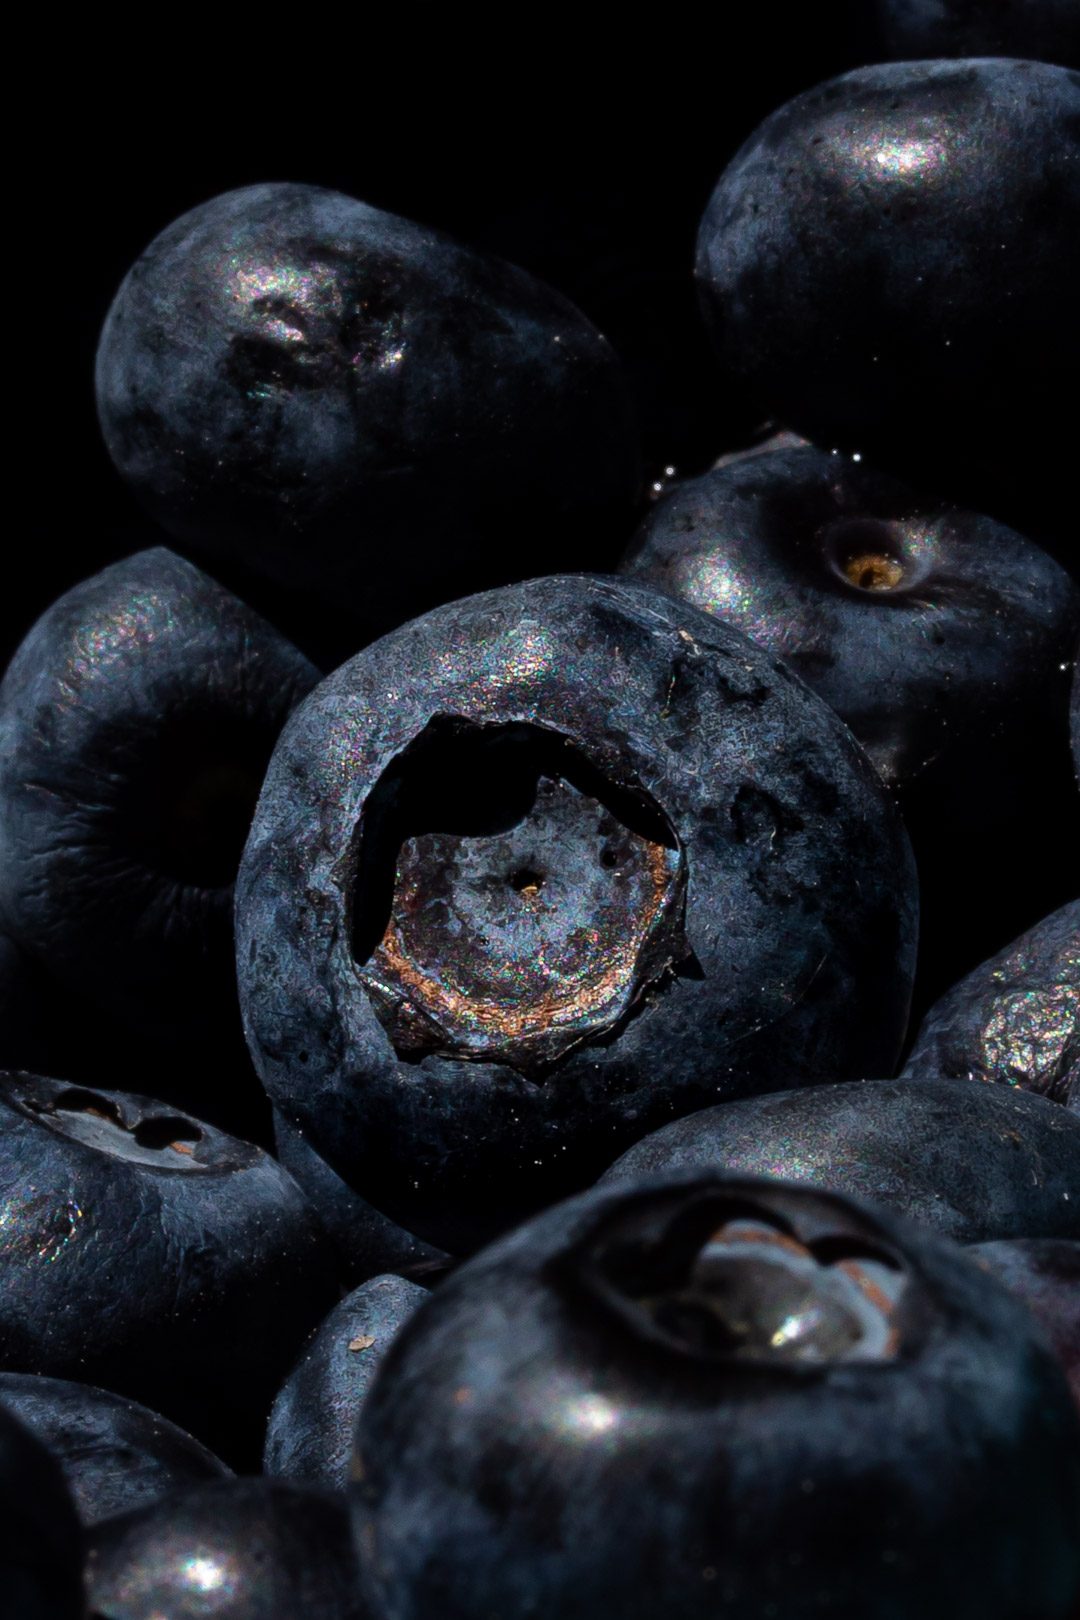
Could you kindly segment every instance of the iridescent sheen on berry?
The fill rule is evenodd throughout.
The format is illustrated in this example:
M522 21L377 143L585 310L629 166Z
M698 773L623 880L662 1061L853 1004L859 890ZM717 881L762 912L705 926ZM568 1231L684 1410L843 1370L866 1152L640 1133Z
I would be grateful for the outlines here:
M1035 1092L1080 1114L1080 903L1079 899L1061 908L972 972L935 1004L922 1023L903 1073L916 1077L969 1078L1000 1083Z

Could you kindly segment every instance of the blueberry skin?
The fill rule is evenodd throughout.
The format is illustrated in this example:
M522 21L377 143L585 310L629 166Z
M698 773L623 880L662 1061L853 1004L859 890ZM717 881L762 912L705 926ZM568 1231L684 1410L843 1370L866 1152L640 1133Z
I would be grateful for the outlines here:
M90 1534L86 1570L92 1612L110 1620L298 1620L368 1620L371 1613L358 1594L358 1578L345 1505L336 1496L277 1481L243 1479L179 1492L146 1509L106 1521Z
M25 1424L0 1404L0 1603L4 1614L14 1620L83 1620L82 1537L75 1508L58 1462Z
M937 57L1004 56L1023 57L1075 67L1080 65L1080 18L1073 0L874 0L875 23L886 53L894 59Z
M869 1204L756 1179L700 1174L595 1190L547 1212L463 1265L416 1313L386 1358L360 1415L354 1469L354 1527L372 1607L387 1620L608 1616L688 1620L729 1612L753 1620L831 1615L837 1620L970 1619L1067 1620L1080 1594L1080 1426L1062 1374L1024 1309L953 1245ZM723 1237L723 1224L754 1217L816 1256L811 1293L764 1343L745 1294L719 1300L718 1327L751 1335L749 1356L688 1339L702 1317L670 1312L689 1265ZM888 1260L882 1273L901 1289L889 1341L875 1354L781 1361L774 1347L823 1301L823 1271L849 1254ZM766 1273L742 1273L752 1295Z
M108 1391L34 1374L0 1372L0 1403L30 1429L59 1461L83 1526L142 1507L177 1489L230 1476L230 1470L203 1445L172 1423L147 1408Z
M142 1097L79 1088L29 1075L0 1075L0 1178L4 1283L0 1304L0 1367L13 1372L38 1373L99 1385L139 1401L197 1435L229 1461L245 1460L259 1443L267 1409L305 1336L333 1304L337 1290L331 1247L301 1191L263 1151Z
M651 509L619 570L715 614L787 662L847 722L888 784L901 787L932 764L939 772L958 745L985 744L1004 728L1017 729L1054 698L1080 627L1080 593L1066 572L1043 551L1000 523L932 500L861 464L808 446L744 459L679 485Z
M355 1193L312 1147L298 1127L292 1126L278 1110L274 1110L275 1156L302 1189L335 1244L340 1275L350 1289L355 1287L386 1272L427 1285L437 1280L453 1263L452 1257L410 1233Z
M645 1176L695 1169L778 1176L878 1202L956 1242L970 1243L1000 1239L1080 1237L1080 1124L1039 1097L967 1083L926 1079L918 1081L871 1081L823 1085L741 1099L680 1119L636 1143L600 1177L600 1185L628 1182Z
M1076 1403L1080 1408L1080 1242L1031 1239L989 1243L972 1246L971 1256L1025 1304L1039 1323L1065 1372Z
M358 1414L376 1372L398 1331L429 1293L423 1287L389 1274L371 1279L343 1299L318 1328L276 1397L268 1422L263 1461L265 1474L331 1490L344 1490L349 1483L351 1453Z
M195 566L161 547L119 561L65 594L40 618L16 654L0 687L0 908L7 930L59 980L142 1029L174 1035L209 1030L235 1008L232 932L232 883L266 762L287 714L319 678L316 669L272 627Z
M1080 903L1079 899L1062 907L973 971L929 1009L902 1072L914 1078L967 1078L1001 1083L1036 1093L1080 1114Z
M248 1042L266 1090L345 1180L425 1239L461 1254L533 1209L588 1182L628 1143L672 1116L794 1075L797 1082L894 1066L907 1014L917 903L909 846L894 809L848 730L784 667L712 618L632 583L594 578L548 578L450 604L376 643L321 684L284 731L268 773L237 883L237 972ZM482 835L433 858L423 918L446 915L445 888L479 944L456 963L453 928L438 931L431 953L460 976L488 972L499 993L455 996L449 1015L382 975L381 936L403 849L393 807L414 807L417 826ZM621 976L628 960L642 970L622 999L593 1014L594 977L580 999L559 966L576 942ZM646 942L634 957L637 921L619 912L631 883L622 846L648 850L648 873L664 873ZM599 832L568 835L536 785L537 775L574 806L606 805ZM517 994L538 961L554 964L550 984ZM546 1010L567 985L564 1023ZM517 1028L537 1031L528 1052L517 1048Z
M1009 59L886 63L862 68L809 90L768 117L720 176L698 236L696 274L715 344L730 380L748 383L773 414L817 443L866 453L916 479L924 475L975 509L1008 515L1028 534L1035 522L1061 525L1071 473L1068 411L1049 424L1024 401L1070 397L1080 362L1080 320L1072 284L1073 246L1080 207L1080 76L1062 67Z
M263 184L225 193L193 209L162 232L129 271L105 322L97 358L97 406L108 449L125 480L156 520L186 548L243 565L285 586L311 591L336 608L346 596L358 630L374 634L451 595L544 566L602 566L639 489L636 434L620 364L606 342L568 300L518 268L459 246L441 233L308 184Z

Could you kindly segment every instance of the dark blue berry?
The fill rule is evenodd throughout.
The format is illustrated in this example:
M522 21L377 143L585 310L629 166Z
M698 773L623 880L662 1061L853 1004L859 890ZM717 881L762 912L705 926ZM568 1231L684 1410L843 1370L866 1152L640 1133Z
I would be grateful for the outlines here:
M366 1586L380 1620L474 1620L478 1616L696 1620L728 1613L744 1619L985 1620L988 1615L1070 1620L1080 1595L1080 1421L1064 1376L1026 1310L955 1245L873 1205L778 1182L702 1173L599 1189L543 1214L460 1267L401 1331L363 1405L351 1493Z
M905 836L891 803L846 727L780 664L711 617L630 582L555 577L453 603L377 642L318 687L284 732L267 777L237 886L237 957L245 1024L256 1065L272 1098L352 1187L423 1236L457 1252L590 1179L645 1130L705 1103L778 1083L892 1068L907 1016L915 922L914 877Z

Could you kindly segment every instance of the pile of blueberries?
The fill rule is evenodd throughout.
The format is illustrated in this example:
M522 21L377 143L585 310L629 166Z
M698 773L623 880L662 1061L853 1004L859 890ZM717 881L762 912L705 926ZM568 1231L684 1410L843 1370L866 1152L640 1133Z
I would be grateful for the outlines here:
M813 87L766 116L717 179L684 280L701 301L712 385L739 401L748 430L707 444L658 408L647 342L612 345L564 293L502 257L323 187L274 181L225 192L180 217L147 246L116 293L96 353L96 404L104 445L146 518L146 545L59 595L9 657L0 704L0 1614L26 1620L1075 1620L1080 1609L1080 582L1075 500L1080 324L1080 81L1075 0L988 5L882 0L874 62Z

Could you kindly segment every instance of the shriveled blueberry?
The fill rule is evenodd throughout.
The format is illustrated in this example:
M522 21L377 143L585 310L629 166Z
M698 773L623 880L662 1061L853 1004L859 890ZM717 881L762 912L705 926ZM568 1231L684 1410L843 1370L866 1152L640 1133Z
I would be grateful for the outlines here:
M860 1082L814 1086L736 1100L678 1120L636 1143L601 1177L601 1184L628 1182L645 1176L691 1169L777 1176L880 1202L954 1240L964 1242L1031 1237L1080 1237L1080 1123L1040 1098L970 1083L925 1080Z
M290 1124L278 1110L274 1110L274 1135L277 1158L306 1194L336 1246L339 1272L348 1286L354 1288L383 1272L427 1285L436 1281L454 1263L452 1257L410 1233L353 1191L313 1148L301 1130Z
M876 27L888 55L897 59L936 57L1003 56L1021 57L1080 67L1080 14L1074 0L872 0Z
M673 1115L792 1076L799 1081L893 1065L907 1014L916 902L909 848L894 809L848 730L785 667L709 616L633 583L579 577L543 579L445 606L376 643L320 685L285 730L269 771L236 888L238 968L248 1041L268 1092L347 1182L423 1237L458 1252L589 1179L629 1142Z
M971 1248L972 1257L1026 1304L1040 1325L1064 1369L1076 1402L1080 1407L1080 1242L1045 1239L1030 1239L979 1244Z
M316 669L266 622L191 563L160 547L123 560L65 594L43 616L20 647L0 687L0 911L11 934L59 979L139 1027L172 1034L211 1029L235 1008L232 927L233 880L267 761L285 717L318 678Z
M0 1371L0 1403L36 1434L60 1462L83 1525L142 1507L173 1490L230 1475L229 1469L192 1436L144 1406L104 1390L78 1383L38 1375Z
M849 724L887 782L900 786L932 765L940 772L951 753L980 746L984 771L994 768L989 743L1038 719L1042 710L1064 702L1062 663L1070 658L1080 624L1080 592L1064 570L1039 548L992 519L946 505L859 463L808 446L741 459L676 487L651 510L620 570L715 614L790 664Z
M422 1287L391 1274L372 1278L342 1300L319 1327L280 1390L270 1414L264 1450L264 1473L301 1483L338 1490L349 1485L352 1446L358 1414L376 1371L402 1325L429 1293Z
M946 1077L993 1081L1035 1092L1080 1114L1080 903L1079 899L1061 908L978 968L946 994L926 1015L903 1072L916 1078Z
M0 1230L4 1283L0 1296L0 1368L90 1382L142 1401L213 1445L228 1460L247 1457L257 1443L270 1402L306 1335L329 1309L336 1295L336 1274L329 1242L295 1182L263 1151L145 1098L75 1087L56 1080L0 1074Z
M0 1610L12 1620L82 1620L84 1612L82 1573L82 1537L75 1508L57 1460L23 1423L0 1403Z
M768 117L722 174L701 224L696 272L716 345L729 379L745 381L776 417L825 446L869 452L913 478L927 475L975 509L1013 514L1024 533L1069 511L1071 414L1050 421L1029 401L1071 396L1080 365L1080 314L1073 288L1074 241L1080 206L1080 75L1039 61L991 59L907 62L862 67L804 93Z
M245 1479L178 1492L143 1510L117 1517L95 1527L90 1536L86 1572L92 1620L237 1620L367 1620L371 1612L359 1597L357 1568L344 1501L335 1495L276 1481Z
M109 452L140 501L182 544L348 610L358 632L386 628L448 596L550 566L603 566L631 510L638 484L636 431L621 370L612 349L570 302L520 269L459 246L440 233L329 190L301 184L263 184L213 197L166 228L132 267L109 312L97 356L97 406Z
M748 1620L921 1616L936 1620L984 1620L988 1614L1068 1620L1080 1595L1080 1422L1062 1373L1025 1310L954 1245L872 1205L778 1182L708 1173L595 1190L545 1213L462 1266L400 1332L361 1410L354 1467L354 1521L372 1607L387 1620L419 1620L434 1615L688 1620L730 1612Z

